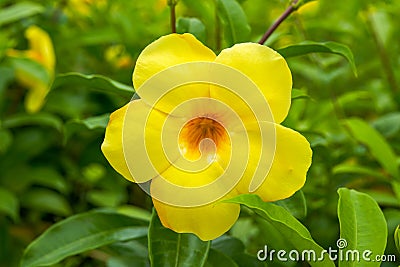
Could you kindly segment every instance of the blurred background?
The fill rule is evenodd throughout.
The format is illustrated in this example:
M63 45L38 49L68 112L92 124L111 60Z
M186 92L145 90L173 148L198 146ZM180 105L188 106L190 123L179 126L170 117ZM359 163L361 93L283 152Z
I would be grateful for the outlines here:
M96 74L104 76L103 82L111 79L128 88L132 86L131 77L136 58L144 47L161 36L170 33L169 9L165 0L96 0L12 1L0 0L0 266L17 266L26 246L51 225L74 214L97 208L111 208L147 216L151 211L151 199L134 184L127 181L110 167L100 150L109 114L129 101L132 95L100 89L99 81L90 82L89 76L64 75L71 72L87 75ZM388 224L389 236L386 254L397 254L393 239L393 231L400 222L400 178L399 174L400 136L400 32L400 1L366 0L340 1L319 0L308 3L290 16L267 41L266 45L278 49L305 41L325 42L332 41L347 45L354 54L357 76L344 58L333 54L317 53L288 58L296 91L289 116L283 124L299 131L307 137L314 151L313 162L303 191L306 203L301 203L297 217L307 226L315 240L324 247L334 246L339 234L339 223L337 217L337 188L344 186L368 193L380 204ZM238 0L243 12L238 15L238 28L243 28L239 37L233 38L226 29L228 25L222 10L216 12L214 0L180 0L176 8L178 32L192 32L205 44L217 52L238 42L258 41L266 30L288 6L288 0ZM248 211L244 210L239 220L230 233L244 242L247 252L253 254L266 244L279 249L281 240L272 234ZM95 251L66 259L59 266L111 266L104 255ZM50 42L50 48L43 52L34 48L48 46ZM385 263L381 266L398 266L394 263ZM50 41L43 43L47 35Z

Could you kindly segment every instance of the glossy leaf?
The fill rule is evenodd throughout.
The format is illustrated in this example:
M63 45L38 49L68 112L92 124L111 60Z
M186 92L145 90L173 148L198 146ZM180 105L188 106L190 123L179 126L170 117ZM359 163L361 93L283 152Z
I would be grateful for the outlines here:
M22 19L36 14L44 12L44 8L40 5L36 3L32 2L21 2L8 7L3 7L0 11L0 25L1 25L17 21Z
M398 168L397 159L395 154L390 146L380 133L363 120L356 118L352 118L344 121L345 126L347 127L355 139L368 147L371 153L376 159L386 170L389 173L394 177L399 178L399 173Z
M156 267L160 266L167 267L183 266L188 267L192 266L195 267L202 267L206 262L210 246L210 242L203 241L193 234L186 233L182 234L176 233L162 226L157 214L154 209L149 229L149 254L151 266Z
M334 42L315 42L307 41L298 44L285 47L278 50L281 55L286 58L304 55L311 53L327 53L336 54L344 57L349 63L354 74L357 75L357 71L355 63L353 54L348 46Z
M301 253L303 251L312 249L315 253L315 259L321 256L324 249L320 246L312 239L311 235L305 226L303 225L286 210L284 208L271 203L263 202L258 195L241 195L228 200L227 202L235 203L244 205L250 208L259 214L264 219L274 226L281 234L295 249ZM335 266L332 260L331 261L325 252L324 257L321 261L316 261L310 260L309 263L312 266L320 266L322 267Z
M123 241L137 238L145 236L147 232L146 222L116 213L101 211L93 211L72 216L53 225L27 247L22 258L21 267L46 266L54 264L69 256L74 255L106 245L119 241Z
M217 0L217 5L218 13L221 17L224 28L224 36L229 46L230 46L236 43L245 42L249 40L251 30L249 25L245 14L242 8L239 3L235 0Z
M177 33L190 33L194 35L197 39L204 43L206 40L206 29L204 24L197 18L196 18L183 17L178 19L177 23L177 27L176 29Z
M0 188L0 213L2 213L8 215L15 221L19 219L19 203L18 199L14 194L7 190L3 188Z
M338 191L339 196L338 209L338 214L340 226L340 237L343 242L343 250L344 254L350 250L356 250L362 253L367 250L369 250L373 253L369 256L371 261L366 261L360 254L360 261L353 261L347 260L339 261L339 267L352 266L380 266L380 262L371 260L377 255L383 255L386 247L387 231L386 222L382 212L376 202L371 197L366 194L345 188L340 188Z
M282 200L277 201L274 203L284 208L288 211L295 217L300 219L305 217L307 213L306 199L305 198L304 193L300 190L293 195L289 198Z
M116 94L127 97L132 97L135 91L134 91L133 87L123 84L101 75L86 75L74 72L70 72L72 73L67 73L58 75L53 83L52 90L59 88L57 87L68 86L66 87L76 86L83 87L89 90L93 90L109 94Z

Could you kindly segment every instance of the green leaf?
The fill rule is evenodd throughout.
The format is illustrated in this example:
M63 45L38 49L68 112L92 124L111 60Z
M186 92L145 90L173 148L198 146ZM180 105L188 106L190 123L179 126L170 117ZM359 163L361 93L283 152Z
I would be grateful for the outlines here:
M300 219L305 217L307 213L306 199L305 198L304 193L300 190L293 195L289 198L282 200L277 201L274 203L284 208L288 211L295 217Z
M294 45L289 46L279 49L278 51L282 56L286 58L304 55L306 54L319 52L320 53L328 53L340 55L344 57L349 63L354 74L357 76L357 69L355 63L353 54L349 47L345 45L339 43L333 42L318 42L307 41Z
M217 267L224 266L235 267L239 267L239 266L233 259L229 257L225 254L217 250L211 249L210 249L208 255L209 253L206 264L203 266L208 267Z
M8 60L12 66L15 70L16 74L16 76L24 76L25 81L26 80L32 80L31 83L41 82L45 84L49 84L51 82L52 78L51 76L44 66L37 62L31 59L27 58L8 58Z
M42 113L28 114L24 113L20 113L9 116L4 120L2 124L4 128L12 128L31 125L44 126L52 127L61 133L63 127L63 123L61 119L53 114L41 112Z
M370 168L363 166L346 163L342 164L336 165L332 170L333 175L334 174L356 174L361 176L374 177L379 179L383 181L387 181L388 179L389 178L380 172Z
M126 205L118 207L117 206L117 211L122 214L135 218L141 219L146 221L150 221L151 220L151 216L152 214L148 211L136 206L130 205Z
M297 99L310 98L310 97L307 93L300 89L297 89L293 88L291 92L291 99L293 100Z
M69 204L65 198L61 195L51 190L45 189L32 189L25 193L21 198L21 205L28 208L44 212L55 214L61 216L67 216L72 213L71 208Z
M370 190L363 189L362 192L367 194L372 198L381 206L387 206L396 207L400 207L400 202L399 200L392 192L388 191L370 189Z
M104 130L106 127L108 123L110 115L109 113L108 113L97 116L91 117L84 119L73 119L64 124L64 143L76 132L81 131L84 129L92 130L99 129Z
M386 137L394 137L400 130L400 123L398 123L400 120L400 112L396 112L392 113L386 114L376 119L372 124L380 133Z
M182 234L176 233L169 229L163 227L158 217L157 213L153 210L152 218L150 223L149 232L149 254L151 266L156 267L160 266L167 267L179 267L183 266L188 267L192 266L195 267L202 267L206 262L210 246L210 242L205 242L201 240L193 234L188 234L186 233Z
M21 267L48 266L56 263L69 256L74 255L106 245L119 241L123 241L146 236L147 232L146 222L116 213L101 211L93 211L72 216L53 225L27 247L24 253L21 263Z
M250 266L254 267L259 266L264 266L262 262L258 260L255 256L245 253L245 245L238 239L227 235L223 235L223 236L216 239L212 241L211 246L209 257L206 263L211 263L211 266L237 266L237 265L242 266ZM220 262L215 260L212 254L216 254L214 253L218 252L217 256L224 260L224 261L228 260L233 261L236 265L223 265L222 261L220 265L216 264Z
M14 194L7 190L2 188L0 188L0 213L3 213L10 216L16 222L19 218L19 203L18 199Z
M400 226L399 224L396 228L394 235L394 240L396 248L398 251L399 253L400 251Z
M113 80L104 76L98 75L85 75L80 73L72 72L70 73L61 74L56 77L54 82L52 86L52 90L65 86L69 87L76 86L82 87L89 90L93 90L109 94L115 94L120 95L126 97L132 97L135 92L133 87L129 86Z
M0 129L0 154L5 153L11 145L13 141L13 137L12 132L6 129Z
M176 29L177 33L190 33L194 35L194 36L203 43L207 42L206 41L206 29L204 24L197 18L182 17L178 19L177 23L177 27Z
M22 19L36 14L44 12L44 8L40 5L36 3L30 2L21 2L8 7L2 7L0 11L0 25L1 25L21 20Z
M250 36L251 29L247 21L246 15L241 6L236 0L217 0L217 11L221 18L222 22L224 26L224 36L227 42L227 46L231 46L236 43L245 42L249 40Z
M373 261L376 255L383 255L385 250L387 237L387 228L385 219L383 214L377 203L372 198L366 194L344 188L340 188L338 191L339 196L338 209L338 214L340 226L340 236L344 244L346 244L343 249L343 254L350 250L357 250L360 254L360 261L356 260L345 260L339 261L339 267L350 266L380 266L380 262ZM373 252L369 256L372 261L365 261L362 256L363 252L367 250Z
M226 201L232 203L242 204L252 209L260 215L264 219L267 221L281 233L282 237L286 239L300 254L304 251L314 250L315 254L315 259L321 257L322 254L324 258L320 261L313 260L314 255L310 255L311 260L307 262L312 266L320 266L322 267L335 266L332 260L330 260L327 254L322 252L325 250L313 240L307 228L303 225L287 211L283 208L274 204L265 202L262 201L258 195L240 195L238 196Z
M132 240L124 242L118 242L110 245L104 248L105 252L113 256L107 260L107 267L132 267L130 266L139 267L149 267L150 265L148 254L147 243L147 237L146 239Z
M353 118L344 120L344 124L349 130L355 139L368 147L371 153L386 171L396 178L400 178L398 168L397 159L395 154L390 146L380 133L363 120L356 118Z

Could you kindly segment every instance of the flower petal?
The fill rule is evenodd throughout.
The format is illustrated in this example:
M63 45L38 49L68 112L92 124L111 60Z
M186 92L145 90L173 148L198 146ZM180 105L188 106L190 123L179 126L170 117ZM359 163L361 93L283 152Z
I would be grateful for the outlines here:
M222 50L220 54L216 58L215 62L230 66L240 71L246 75L259 87L269 104L276 123L282 122L287 116L291 101L291 95L292 79L290 70L284 58L275 51L265 46L253 43L237 44L230 48ZM216 91L211 90L211 97L221 100L223 102L230 102L226 95L220 95L218 90Z
M266 179L254 193L259 195L264 201L274 201L287 198L291 196L303 186L306 180L307 173L312 161L312 151L309 143L306 138L299 133L289 128L277 124L276 129L276 148L273 163Z
M154 207L156 208L158 215L163 225L179 233L193 233L201 239L205 241L214 239L220 236L226 232L231 228L238 218L240 210L240 205L229 203L213 203L199 207L178 207L165 204L153 198ZM230 195L229 198L233 196L234 195Z
M104 155L114 169L124 177L129 180L134 181L133 177L132 177L125 161L122 142L122 135L125 116L127 109L130 104L128 104L115 111L110 115L110 119L106 128L105 134L105 138L101 146L101 149Z
M163 124L162 122L166 119L167 115L152 108L140 99L131 102L123 107L112 113L107 127L104 141L101 148L103 153L114 169L127 179L136 182L145 182L156 176L170 166L170 160L166 158L161 143L161 132Z
M262 143L262 139L257 131L253 128L247 132L250 146L250 152L246 170L241 180L236 188L240 193L253 193L258 195L265 201L275 201L289 197L302 187L305 182L307 172L311 164L312 151L308 142L301 134L289 128L277 124L273 125L275 129L275 134L272 133L271 123L267 122L260 122L262 135L271 137L276 136L276 144L272 138L268 144ZM255 172L261 169L261 173L264 171L269 171L266 177L254 192L249 192L249 187L253 181ZM261 152L266 153L268 160L262 160L260 165L260 158ZM269 162L272 158L272 164Z
M40 82L37 82L37 84L31 87L28 92L25 98L25 105L26 109L29 113L33 113L37 112L41 109L44 104L46 96L49 90L49 85L44 84Z
M157 73L172 66L184 63L196 61L213 61L216 57L213 51L206 47L191 34L169 34L171 35L163 36L149 45L142 51L137 60L132 79L133 79L133 84L136 89L139 89L142 84L152 76Z
M47 32L36 26L31 26L26 30L25 35L29 42L30 46L30 50L27 51L29 57L37 61L43 65L50 73L54 73L55 59L55 55L53 45L50 37Z

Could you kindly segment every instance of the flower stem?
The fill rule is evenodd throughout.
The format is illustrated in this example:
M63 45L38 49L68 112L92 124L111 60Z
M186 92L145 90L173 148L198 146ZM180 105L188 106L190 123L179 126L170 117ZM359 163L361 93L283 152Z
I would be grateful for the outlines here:
M286 18L298 8L297 3L300 0L293 0L289 6L282 14L272 25L265 33L262 37L258 43L260 44L264 44L266 41L278 27Z
M171 31L172 33L176 33L176 15L175 8L178 1L176 0L168 0L168 2L167 2L170 8L170 17Z

